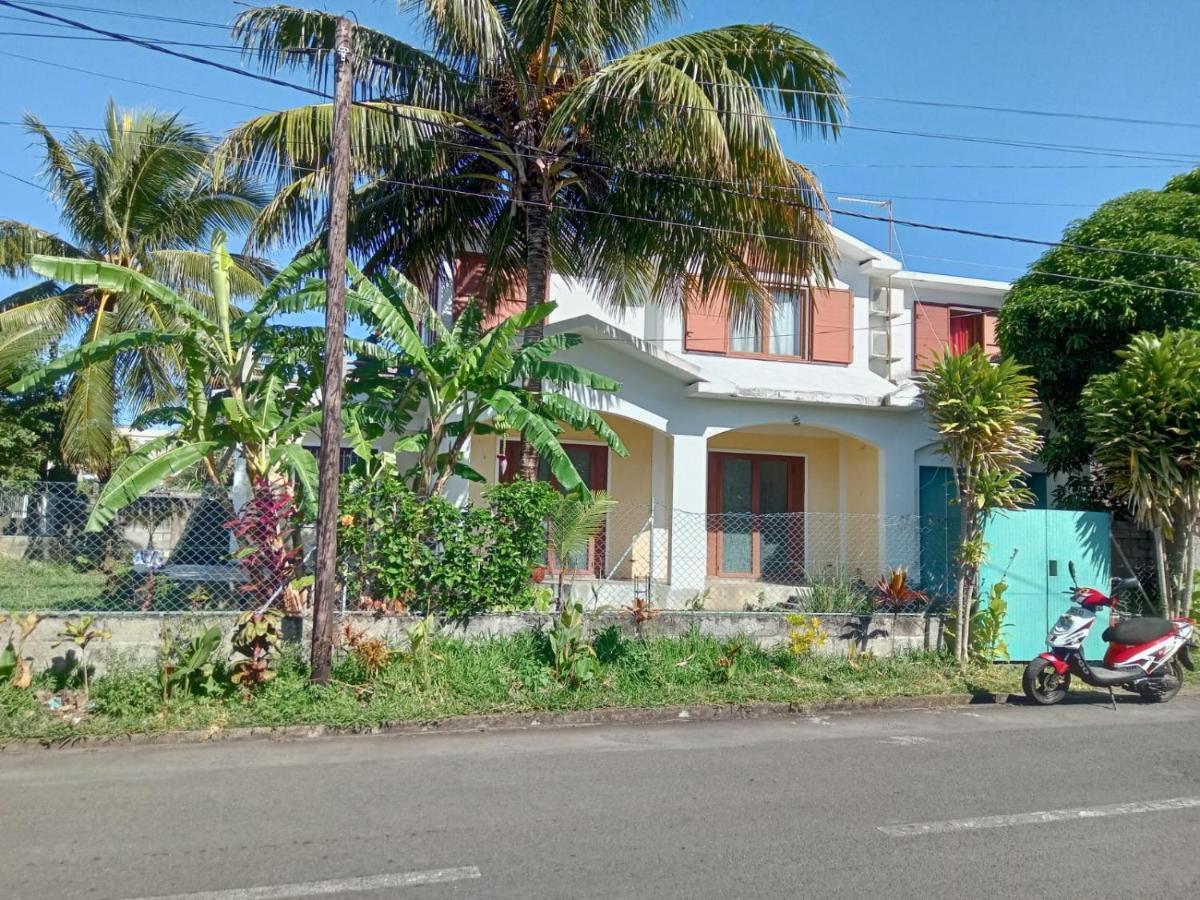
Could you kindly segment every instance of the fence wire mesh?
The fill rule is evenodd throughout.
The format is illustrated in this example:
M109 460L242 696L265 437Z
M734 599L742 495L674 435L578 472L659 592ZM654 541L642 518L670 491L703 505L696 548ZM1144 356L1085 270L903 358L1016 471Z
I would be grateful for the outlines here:
M96 532L85 529L99 489L94 483L42 482L0 485L0 609L35 609L51 611L158 612L233 610L243 607L245 573L234 556L235 549L227 524L234 514L227 494L170 490L148 493L120 511L112 521Z

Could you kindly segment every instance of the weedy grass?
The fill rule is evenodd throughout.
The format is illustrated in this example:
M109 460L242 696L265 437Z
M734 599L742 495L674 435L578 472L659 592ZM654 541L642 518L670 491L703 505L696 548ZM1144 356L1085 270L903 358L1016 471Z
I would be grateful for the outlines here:
M216 695L186 694L163 702L157 671L118 660L92 682L91 706L86 715L70 717L54 714L36 695L62 686L43 673L28 692L0 686L0 738L31 738L55 743L86 735L107 736L187 730L209 730L251 726L321 725L366 728L392 722L440 719L458 715L706 704L738 704L768 701L798 702L1017 690L1019 671L1007 666L970 666L962 670L944 654L916 653L893 657L794 655L785 648L764 650L746 641L731 672L720 664L727 642L693 632L677 638L630 639L613 628L592 638L599 673L574 687L554 676L554 655L546 635L530 631L511 636L467 642L445 637L433 638L424 664L400 652L372 675L352 653L338 658L331 686L312 686L300 648L287 648L276 661L277 677L259 686L248 701L232 684ZM218 665L216 679L228 684L228 668Z

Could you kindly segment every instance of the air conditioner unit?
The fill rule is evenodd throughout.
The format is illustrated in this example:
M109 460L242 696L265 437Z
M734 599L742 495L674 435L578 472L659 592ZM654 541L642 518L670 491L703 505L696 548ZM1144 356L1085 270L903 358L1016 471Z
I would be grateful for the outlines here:
M882 330L871 330L870 335L869 354L872 359L881 359L885 360L889 358L888 347L888 336L886 331Z
M882 287L876 290L872 296L870 303L870 313L873 315L889 317L899 315L903 308L903 289Z

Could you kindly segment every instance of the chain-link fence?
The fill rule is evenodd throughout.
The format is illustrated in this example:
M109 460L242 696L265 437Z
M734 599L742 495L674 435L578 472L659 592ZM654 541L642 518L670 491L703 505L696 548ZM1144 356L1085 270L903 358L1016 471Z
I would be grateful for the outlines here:
M228 522L234 514L227 494L170 490L151 492L126 507L98 532L85 529L99 488L93 483L39 482L0 485L0 609L27 609L112 612L229 610L242 607L245 574L235 558Z
M943 600L953 579L954 536L945 521L927 517L824 513L730 514L703 514L672 511L663 516L670 557L665 566L655 566L667 577L651 591L656 605L661 607L761 611L778 610L817 613L864 613L877 608L877 583L892 567L905 566L909 572L909 588L924 592L928 598L907 604L911 611Z
M660 609L864 612L874 609L878 579L895 565L909 568L911 588L924 592L935 606L952 586L957 531L945 519L911 516L840 515L831 513L707 514L683 512L653 503L621 503L608 513L601 531L568 554L563 567L548 553L534 577L557 592L560 570L564 594L581 600L587 608L620 608L643 600ZM234 611L247 606L246 577L229 524L235 513L227 493L158 490L125 507L100 531L85 530L98 488L88 483L34 483L0 486L0 609L124 612ZM342 609L358 609L360 597L342 597ZM308 528L299 537L306 546L312 541Z

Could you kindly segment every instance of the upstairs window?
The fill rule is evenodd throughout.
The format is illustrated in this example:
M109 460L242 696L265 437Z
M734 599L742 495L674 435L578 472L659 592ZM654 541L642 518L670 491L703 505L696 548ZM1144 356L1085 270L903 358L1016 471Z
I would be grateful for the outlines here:
M731 353L738 354L808 358L809 307L807 292L802 289L774 289L771 303L757 315L732 318L729 345Z
M971 311L950 309L950 350L955 355L962 355L975 346L984 345L984 315L982 311Z

